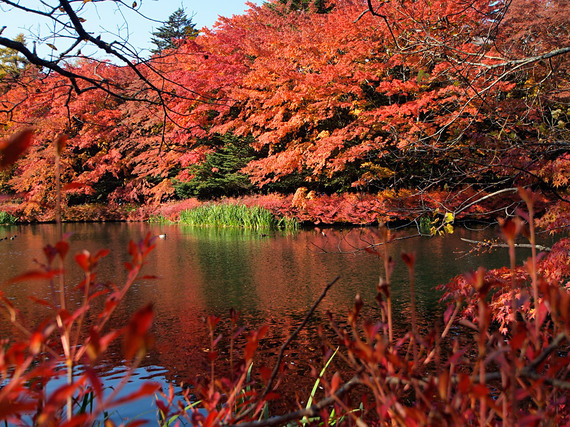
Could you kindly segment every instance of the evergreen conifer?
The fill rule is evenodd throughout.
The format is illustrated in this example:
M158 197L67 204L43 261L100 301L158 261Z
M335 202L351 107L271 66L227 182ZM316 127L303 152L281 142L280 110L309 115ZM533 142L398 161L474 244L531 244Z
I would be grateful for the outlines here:
M199 32L195 27L191 17L189 18L183 8L179 8L175 12L171 14L166 22L155 31L152 33L154 37L151 38L151 42L156 45L156 49L152 49L151 52L155 54L161 54L164 50L176 48L181 39L197 37Z

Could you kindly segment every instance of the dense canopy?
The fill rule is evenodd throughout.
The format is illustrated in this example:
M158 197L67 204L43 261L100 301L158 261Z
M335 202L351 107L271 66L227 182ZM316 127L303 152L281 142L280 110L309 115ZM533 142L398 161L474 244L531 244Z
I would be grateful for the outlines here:
M0 179L4 190L22 194L26 213L51 206L53 150L51 143L61 132L70 135L69 145L63 156L63 180L74 185L67 203L157 203L195 195L203 198L273 192L292 194L303 188L317 195L360 193L383 199L404 194L432 198L454 213L475 212L474 200L499 191L502 199L487 207L504 208L510 203L502 190L529 185L542 190L550 201L566 197L568 180L568 95L569 55L568 1L489 1L421 0L416 2L341 0L330 2L273 2L252 8L244 15L220 19L214 28L180 42L136 68L86 59L77 60L72 69L78 74L102 78L118 97L79 80L80 95L67 78L31 66L16 79L2 80L1 117L3 136L29 125L36 129L36 142L29 154ZM149 82L161 91L149 90Z

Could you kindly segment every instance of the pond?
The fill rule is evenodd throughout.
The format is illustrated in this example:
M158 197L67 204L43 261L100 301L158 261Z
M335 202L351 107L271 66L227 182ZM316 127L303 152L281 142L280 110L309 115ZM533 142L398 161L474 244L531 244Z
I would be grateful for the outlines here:
M69 233L72 255L84 249L94 252L106 247L112 251L97 267L98 281L122 284L127 276L123 264L128 260L127 247L129 240L138 240L149 232L153 235L166 234L166 239L156 239L156 247L149 257L143 272L160 278L137 280L113 320L116 326L124 325L136 310L152 301L154 308L153 332L155 343L137 374L138 379L152 379L167 384L190 383L208 373L204 350L208 345L208 332L204 320L209 314L222 317L218 331L227 335L230 307L242 313L240 323L251 327L267 324L270 332L261 347L261 362L270 365L281 344L300 322L328 283L338 276L338 280L318 308L313 320L299 336L287 354L293 365L283 385L311 384L310 367L320 363L319 340L316 333L318 324L327 324L327 311L339 319L344 319L358 292L366 304L365 316L375 316L376 285L383 271L381 259L361 249L373 242L381 242L377 228L309 229L290 234L275 232L268 235L255 231L220 229L199 229L177 225L160 225L140 223L63 224L63 233ZM389 245L389 252L397 262L391 282L396 330L408 330L410 318L408 272L400 257L401 252L415 252L417 259L416 280L418 317L424 331L435 324L445 309L438 301L441 294L434 287L464 272L473 270L482 265L490 269L508 264L507 250L478 255L468 254L472 246L460 239L481 240L496 237L497 229L480 226L481 229L457 229L454 234L436 238L418 237L405 239L416 230L400 230L393 233L397 239ZM37 268L37 261L44 262L43 245L57 242L57 228L53 224L8 226L0 228L0 264L1 288L33 323L41 321L41 309L27 297L48 298L49 290L46 283L36 281L6 284L6 280L25 271ZM123 367L120 345L109 350L109 361L101 366L102 375L111 385ZM83 278L69 255L67 286L74 286ZM125 409L120 416L131 417L144 413L144 405ZM11 333L9 322L3 319L0 329L0 338ZM227 362L220 360L219 372L227 371Z

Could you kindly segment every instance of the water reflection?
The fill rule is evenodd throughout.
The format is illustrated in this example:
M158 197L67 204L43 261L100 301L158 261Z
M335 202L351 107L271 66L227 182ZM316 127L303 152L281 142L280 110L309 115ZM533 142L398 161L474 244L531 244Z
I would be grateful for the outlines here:
M327 322L326 311L342 319L358 292L369 306L368 315L375 315L374 302L375 288L382 270L382 260L361 250L367 243L380 241L376 229L350 229L304 230L294 234L263 234L253 231L216 229L198 229L174 225L169 226L138 223L103 223L99 224L64 224L64 232L71 233L71 254L86 249L93 252L108 247L112 255L100 261L97 280L121 285L126 278L124 263L128 258L126 249L129 240L138 239L150 232L154 235L166 233L167 239L157 239L155 247L143 272L159 276L156 280L138 280L128 294L125 302L115 314L114 325L124 325L132 313L149 302L154 302L155 318L153 328L156 344L146 359L146 365L158 367L161 376L171 381L189 381L204 374L206 366L202 351L207 345L207 330L202 319L211 313L226 318L230 307L242 312L242 322L254 327L263 323L271 326L269 337L262 345L263 363L271 364L280 344L297 326L329 281L341 276L315 314L315 319L301 335L287 355L297 363L291 366L289 380L292 384L311 383L309 368L320 356L316 327ZM406 330L410 319L408 273L400 257L401 252L415 252L417 260L416 279L418 317L425 328L431 326L444 309L438 302L440 295L434 287L463 272L476 269L479 264L491 268L508 264L506 250L476 257L460 257L471 246L460 237L479 240L493 236L493 230L474 231L458 230L453 235L437 238L418 238L396 241L389 246L389 253L397 260L392 280L392 291L397 329ZM42 247L47 243L55 243L57 235L55 225L43 225L0 227L0 236L17 235L15 240L0 240L0 282L36 266L43 261ZM37 298L51 298L49 286L42 282L24 282L1 286L3 290L33 323L39 323L45 314L26 296L33 295ZM67 282L70 289L83 279L69 258ZM121 352L119 346L110 350L110 360L120 366ZM4 321L0 327L0 337L10 333L9 325ZM229 322L224 320L219 329L227 333ZM408 231L395 232L397 238L405 236ZM222 362L230 356L222 352Z

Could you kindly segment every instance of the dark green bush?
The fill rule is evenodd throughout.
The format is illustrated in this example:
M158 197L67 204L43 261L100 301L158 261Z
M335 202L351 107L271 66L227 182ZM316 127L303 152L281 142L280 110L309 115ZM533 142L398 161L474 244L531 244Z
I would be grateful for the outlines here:
M219 150L208 155L203 163L194 165L189 168L194 178L188 182L179 182L175 183L176 196L182 199L196 197L201 200L208 200L223 197L232 197L245 195L252 192L253 186L247 175L239 171L252 160L256 158L254 149L245 141L234 140L222 146Z

